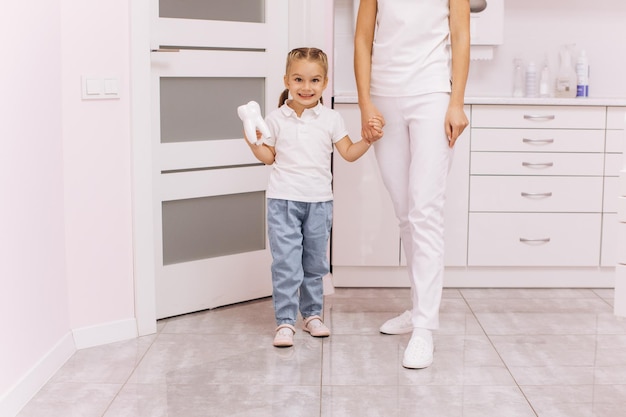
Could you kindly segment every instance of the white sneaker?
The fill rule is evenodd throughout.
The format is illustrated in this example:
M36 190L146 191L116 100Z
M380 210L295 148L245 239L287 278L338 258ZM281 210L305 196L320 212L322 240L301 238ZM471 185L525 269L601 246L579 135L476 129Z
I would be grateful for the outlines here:
M413 335L410 340L404 354L402 364L403 367L411 369L420 369L425 368L431 365L433 361L433 352L434 348L432 342L428 342L425 338L421 336Z
M384 334L395 335L404 334L409 333L413 331L412 318L411 312L407 310L400 315L385 322L380 328L380 332Z

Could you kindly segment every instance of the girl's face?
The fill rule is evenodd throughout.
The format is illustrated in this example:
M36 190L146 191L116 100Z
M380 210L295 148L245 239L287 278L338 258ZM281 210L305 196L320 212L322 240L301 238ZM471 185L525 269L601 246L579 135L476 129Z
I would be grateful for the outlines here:
M316 62L300 59L292 62L289 68L289 73L284 76L284 83L290 94L293 100L287 104L295 110L299 116L304 109L315 107L320 99L324 90L328 84L328 79L321 65Z

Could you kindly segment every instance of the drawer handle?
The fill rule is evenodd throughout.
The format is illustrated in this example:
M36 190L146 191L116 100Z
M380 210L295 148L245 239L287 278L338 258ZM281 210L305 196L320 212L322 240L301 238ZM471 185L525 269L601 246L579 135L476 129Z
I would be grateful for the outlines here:
M549 237L547 238L530 239L526 238L521 238L520 236L519 240L520 242L530 244L538 244L549 243L551 239Z
M551 197L553 193L551 192L539 193L535 193L521 192L521 196L524 197L530 198L545 197Z
M523 138L523 143L534 144L550 144L554 143L554 139L535 139Z
M553 162L537 163L526 162L522 162L522 166L532 168L546 168L551 167L555 164Z
M536 121L540 121L553 120L555 119L555 115L524 115L523 118L527 120Z

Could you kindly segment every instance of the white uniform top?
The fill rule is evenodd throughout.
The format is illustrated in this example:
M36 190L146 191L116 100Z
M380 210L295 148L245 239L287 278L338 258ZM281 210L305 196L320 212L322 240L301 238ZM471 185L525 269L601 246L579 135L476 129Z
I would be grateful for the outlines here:
M438 92L450 92L450 66L449 52L446 45L449 37L449 0L378 0L376 30L372 53L371 85L370 89L371 95L386 96L410 96Z
M285 104L271 112L265 119L272 133L272 137L264 141L269 145L275 147L276 155L270 176L266 194L267 198L281 199L304 202L325 202L333 199L331 184L332 179L331 168L331 156L334 144L346 136L348 132L342 117L338 112L319 103L315 108L305 109L299 119L294 110Z

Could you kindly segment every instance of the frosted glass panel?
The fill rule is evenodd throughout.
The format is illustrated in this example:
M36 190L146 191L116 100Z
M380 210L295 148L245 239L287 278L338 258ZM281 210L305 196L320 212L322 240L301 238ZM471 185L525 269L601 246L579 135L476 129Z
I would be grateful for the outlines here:
M159 0L159 13L160 17L173 18L231 21L240 22L251 22L264 23L265 19L264 13L265 7L265 0L215 0L211 1L203 0Z
M164 265L197 260L265 249L266 236L265 231L265 191L208 197L162 202L163 244L163 261Z
M237 107L251 100L257 101L261 106L262 113L265 114L264 104L265 78L192 77L161 77L160 85L161 143L224 139L236 139L242 137L242 124L237 115Z

